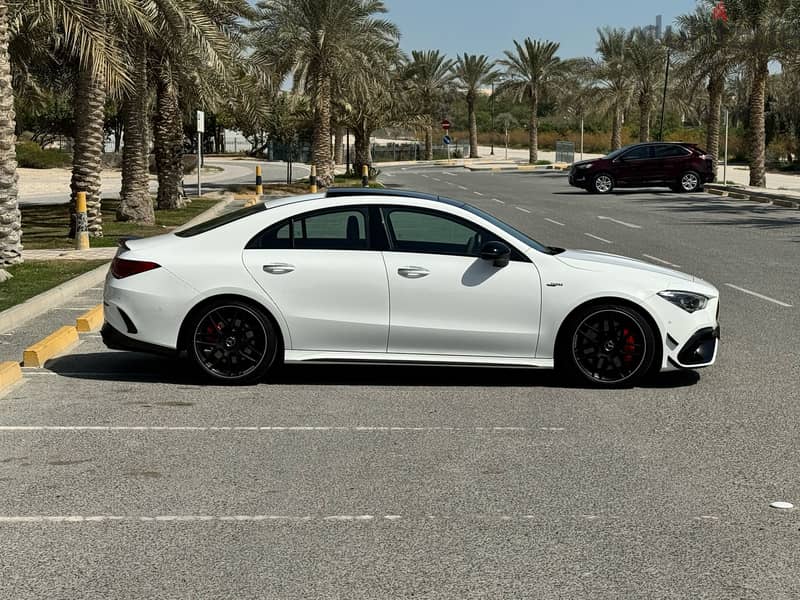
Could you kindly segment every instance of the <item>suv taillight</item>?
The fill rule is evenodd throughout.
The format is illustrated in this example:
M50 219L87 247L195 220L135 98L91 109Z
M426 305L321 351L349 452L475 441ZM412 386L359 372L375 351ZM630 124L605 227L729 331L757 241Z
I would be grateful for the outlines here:
M115 278L120 279L124 278L158 268L161 266L154 262L129 260L117 257L112 260L111 269L111 273Z

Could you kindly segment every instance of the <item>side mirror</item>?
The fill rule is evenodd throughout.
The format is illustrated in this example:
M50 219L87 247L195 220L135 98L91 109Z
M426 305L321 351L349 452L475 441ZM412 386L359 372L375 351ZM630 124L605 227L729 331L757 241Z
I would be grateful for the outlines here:
M511 251L509 247L503 243L498 241L490 241L483 245L480 252L480 259L493 261L493 266L501 268L507 266L510 259Z

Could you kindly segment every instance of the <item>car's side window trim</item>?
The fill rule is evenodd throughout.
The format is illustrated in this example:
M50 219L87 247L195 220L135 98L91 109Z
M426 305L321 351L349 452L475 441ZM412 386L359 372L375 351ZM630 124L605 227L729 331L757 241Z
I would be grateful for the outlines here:
M389 216L394 211L415 212L449 220L455 223L477 232L483 231L505 244L511 249L511 260L518 262L532 262L529 258L512 243L508 242L505 238L475 223L457 216L432 209L421 207L397 205L383 205L379 206L382 225L385 231L388 251L407 253L430 254L445 256L461 256L471 258L478 258L472 255L459 252L454 253L446 252L435 252L420 250L413 251L396 248L396 238L394 234Z

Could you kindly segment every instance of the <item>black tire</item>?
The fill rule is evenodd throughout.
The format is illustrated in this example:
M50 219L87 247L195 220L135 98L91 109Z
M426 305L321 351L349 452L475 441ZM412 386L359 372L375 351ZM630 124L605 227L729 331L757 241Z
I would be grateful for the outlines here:
M610 193L614 188L615 183L613 177L607 173L599 173L593 177L590 186L590 192L603 195Z
M625 305L606 304L586 307L573 315L563 326L559 336L557 351L557 365L570 380L578 380L585 384L600 387L628 387L634 385L651 372L657 352L655 332L645 317L637 310Z
M222 299L203 306L195 315L191 323L187 343L188 354L203 374L218 383L237 385L253 383L263 379L276 361L278 337L272 322L262 310L243 301Z
M702 179L699 174L693 171L687 171L681 175L676 185L679 192L686 193L692 193L702 191L703 187Z

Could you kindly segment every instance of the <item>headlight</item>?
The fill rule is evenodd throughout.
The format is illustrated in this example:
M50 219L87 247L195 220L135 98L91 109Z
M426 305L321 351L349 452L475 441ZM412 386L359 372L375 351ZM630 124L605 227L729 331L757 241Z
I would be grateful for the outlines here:
M589 169L593 167L593 163L588 163L586 164L580 164L575 167L578 169Z
M688 312L693 313L706 307L709 299L706 295L685 291L666 290L658 293L659 296Z

